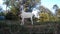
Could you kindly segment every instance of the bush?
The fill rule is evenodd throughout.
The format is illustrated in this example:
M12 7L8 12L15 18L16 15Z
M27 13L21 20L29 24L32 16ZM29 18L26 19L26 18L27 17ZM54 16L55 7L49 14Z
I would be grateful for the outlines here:
M21 24L10 24L10 25L4 22L5 23L1 22L0 23L0 34L19 34L17 33L21 34L25 34L29 31L28 30L26 27L22 26L19 25Z
M39 26L35 27L35 25L32 27L21 26L20 24L11 24L10 25L4 22L4 23L3 22L0 22L0 31L1 33L0 34L6 33L5 34L30 34L31 33L31 34L54 34L56 30L58 33L57 34L59 33L60 34L59 31L60 31L60 24L57 22L57 24L56 23L55 24L53 24L54 22L51 22L51 24L47 24L47 25L42 25L41 26L39 25ZM57 26L57 29L56 29ZM58 25L57 24L58 24ZM2 30L1 30L2 29Z
M5 16L0 16L0 20L4 20L5 18Z
M5 17L7 18L5 19L12 20L17 20L18 18L18 16L13 14L14 13L8 12L10 13L7 13Z

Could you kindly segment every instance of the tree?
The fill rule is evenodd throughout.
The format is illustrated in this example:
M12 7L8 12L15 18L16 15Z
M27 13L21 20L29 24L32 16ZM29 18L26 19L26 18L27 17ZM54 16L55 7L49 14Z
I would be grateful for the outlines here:
M49 21L49 14L47 13L42 12L41 14L40 12L40 23L41 21L44 22Z
M53 5L53 9L55 10L55 13L57 13L57 10L60 8L56 5L57 4Z
M6 4L6 10L7 12L7 7L11 6L10 5L10 0L4 0L3 4Z
M55 4L54 6L53 4L53 10L54 8L56 12L59 7Z
M0 12L0 16L4 16L6 15L2 12Z
M42 22L41 21L43 22L50 21L57 21L59 19L55 16L53 16L52 12L47 8L43 6L40 6L40 14L39 15L40 17L38 21Z
M41 0L24 0L26 1L23 0L24 8L27 13L28 11L31 12L33 7Z
M0 12L3 10L1 6L0 7Z
M53 5L53 9L55 9L56 16L54 17L60 18L60 7L59 9L58 5L54 4L56 5Z
M13 5L10 9L11 12L15 15L17 15L18 11Z
M18 16L16 15L20 14L21 9L20 8L21 5L24 5L24 10L26 7L27 10L25 11L29 10L27 11L32 11L32 9L30 8L34 7L35 4L38 3L38 0L4 0L4 4L6 4L6 10L7 12L7 7L10 8L10 13L11 11L14 15ZM39 1L40 1L41 0L39 0Z
M41 0L4 0L4 4L8 5L7 6L6 9L7 11L7 7L10 7L10 10L12 6L13 7L20 12L20 5L23 4L24 6L25 11L30 11L31 12L32 11L31 7L32 9L35 5L35 4L39 2Z
M0 16L4 16L3 10L1 6L0 7Z
M38 21L43 22L49 21L50 19L51 14L52 15L51 11L47 8L43 6L39 6L41 7L38 9L40 9L40 13L39 16L40 16Z
M4 3L3 4L6 4L6 11L7 11L7 6L10 9L10 11L13 11L14 13L16 12L18 14L20 11L19 9L20 7L19 1L16 0L4 0ZM14 9L11 8L15 8L15 10L18 10L14 12L13 10L14 10ZM18 11L18 12L17 12Z
M57 11L56 15L59 19L60 21L60 7Z

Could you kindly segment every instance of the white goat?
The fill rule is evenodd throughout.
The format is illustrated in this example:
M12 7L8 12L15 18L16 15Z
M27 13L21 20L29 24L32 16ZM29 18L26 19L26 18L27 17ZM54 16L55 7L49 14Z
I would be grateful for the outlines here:
M21 16L22 20L21 25L24 25L24 19L26 18L30 18L32 23L31 23L33 26L33 20L32 16L33 18L33 13L29 12L25 12L23 8L23 6L21 6L22 10Z

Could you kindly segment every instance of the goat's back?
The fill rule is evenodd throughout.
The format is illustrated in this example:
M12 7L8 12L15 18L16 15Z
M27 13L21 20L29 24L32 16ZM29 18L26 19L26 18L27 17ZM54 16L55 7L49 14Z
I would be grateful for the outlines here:
M22 13L21 16L21 17L25 18L29 18L33 17L33 14L29 12L24 12L26 13Z

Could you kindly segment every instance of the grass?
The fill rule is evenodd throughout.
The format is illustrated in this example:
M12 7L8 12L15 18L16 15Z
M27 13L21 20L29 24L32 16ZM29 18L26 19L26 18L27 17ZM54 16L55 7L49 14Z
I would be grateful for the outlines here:
M4 20L6 21L2 20L4 21L0 21L0 34L54 34L56 30L58 34L60 30L60 22L59 21L57 22L47 22L41 23L43 22L36 23L35 22L33 27L32 28L32 24L30 28L28 24L27 26L29 27L24 26L26 25L22 26L21 26L19 21L14 21ZM14 25L14 23L15 23L15 24ZM38 26L38 24L39 24L39 25Z

